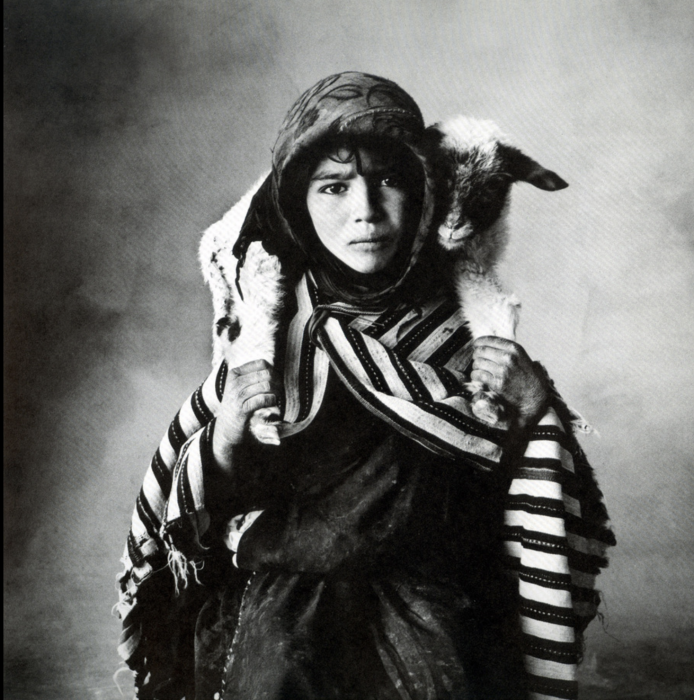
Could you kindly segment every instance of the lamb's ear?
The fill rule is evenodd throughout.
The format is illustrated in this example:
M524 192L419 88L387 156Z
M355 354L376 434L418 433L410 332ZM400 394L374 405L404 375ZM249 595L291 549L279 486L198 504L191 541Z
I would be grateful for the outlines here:
M555 173L545 168L516 148L504 145L499 145L499 149L502 155L509 173L515 181L522 181L527 182L542 190L551 191L561 190L568 187L568 183Z
M419 144L419 150L428 158L434 157L441 148L441 144L444 138L444 133L440 130L438 122L426 128Z

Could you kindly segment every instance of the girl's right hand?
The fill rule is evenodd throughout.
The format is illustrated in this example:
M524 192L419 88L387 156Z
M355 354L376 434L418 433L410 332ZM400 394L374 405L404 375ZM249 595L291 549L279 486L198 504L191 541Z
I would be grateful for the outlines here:
M279 406L280 384L277 374L271 365L264 360L256 360L229 370L224 391L220 413L217 415L213 439L213 450L221 466L227 464L229 448L241 444L245 437L249 419L256 409Z

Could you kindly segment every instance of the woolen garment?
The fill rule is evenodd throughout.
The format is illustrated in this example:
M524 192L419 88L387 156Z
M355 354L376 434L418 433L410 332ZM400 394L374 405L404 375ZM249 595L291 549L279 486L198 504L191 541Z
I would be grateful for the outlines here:
M575 697L581 633L598 608L594 577L605 564L605 548L614 541L592 472L570 429L570 415L557 394L536 427L521 436L507 420L492 426L474 415L464 384L469 377L471 350L462 314L444 285L412 283L435 274L427 246L432 219L431 184L425 161L422 216L404 265L388 286L362 293L356 285L337 295L321 269L301 274L288 302L276 361L284 380L283 440L279 448L249 444L234 451L232 477L222 481L210 447L229 369L223 362L185 403L154 456L137 501L120 576L121 654L135 672L140 698L318 698L431 699ZM424 121L412 99L392 82L357 72L329 77L303 95L289 113L273 153L273 172L243 235L278 253L307 244L280 206L293 161L326 136L388 135L416 152ZM224 524L231 516L259 509L264 511L242 538L234 568L222 543Z

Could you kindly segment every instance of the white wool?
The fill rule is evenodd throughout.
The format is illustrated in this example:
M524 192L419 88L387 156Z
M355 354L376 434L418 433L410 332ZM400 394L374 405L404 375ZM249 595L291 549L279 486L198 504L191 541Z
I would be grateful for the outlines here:
M243 293L242 299L234 283L230 289L234 297L233 311L240 326L240 333L233 342L228 342L226 332L219 337L222 344L225 359L229 368L235 368L252 361L263 360L274 367L275 359L276 337L284 294L284 280L279 259L267 253L260 242L254 241L249 245L239 278L239 284ZM256 410L249 423L249 429L261 443L279 444L276 422L279 417L279 409L274 407Z
M505 293L494 276L481 272L477 272L465 266L459 266L456 271L456 291L468 325L474 338L486 336L495 336L514 340L516 328L519 318L520 302L515 295Z
M284 279L278 258L267 253L260 242L255 241L250 244L238 279L243 297L236 286L237 260L232 252L254 196L267 177L266 172L220 220L205 231L200 244L199 255L204 277L212 292L214 311L213 340L213 364L225 359L229 368L235 368L254 360L264 360L271 365L275 364L276 335L284 296ZM259 441L272 444L279 443L276 424L280 412L276 407L257 410L251 418L249 428ZM217 323L224 319L240 327L239 335L232 343L226 329L219 333Z
M508 143L507 137L493 121L478 119L462 115L457 115L447 118L433 126L444 135L442 146L448 150L453 150L461 152L476 148L483 152L495 150L497 143Z
M255 241L250 244L239 277L239 284L243 293L242 299L233 284L232 289L234 296L234 311L242 330L234 342L225 345L224 355L230 367L237 367L250 361L262 359L274 365L275 357L275 341L283 292L283 278L280 263L277 257L267 254L260 242Z
M438 230L438 241L454 258L454 286L464 317L473 337L494 336L515 340L515 333L519 318L520 303L517 297L504 291L494 271L508 241L507 221L509 204L508 198L495 220L483 230L475 230L469 221L455 231L445 222ZM457 155L474 153L474 159L451 159L460 163L459 177L456 183L461 190L454 192L453 211L446 212L442 220L455 222L465 210L466 179L478 172L492 171L497 164L499 143L507 139L493 122L459 115L445 120L431 127L442 134L440 146L444 151ZM466 386L472 395L472 409L477 417L493 424L503 418L504 410L499 396L479 382L471 382Z
M519 302L515 296L506 294L494 273L494 269L505 249L508 239L507 219L509 210L508 198L497 218L483 230L475 230L469 221L456 231L445 224L438 230L438 241L454 258L455 286L462 310L474 338L492 334L514 340L519 311ZM454 162L461 162L459 174L464 175L456 182L462 191L453 193L455 201L452 208L465 211L465 178L470 178L477 172L494 169L498 157L497 145L507 139L497 125L492 121L457 115L444 120L431 127L442 134L440 148L455 155L474 153L476 158L464 160L454 158ZM446 212L445 221L450 212Z
M483 231L470 231L467 239L461 241L459 247L452 243L446 245L441 241L442 235L439 230L439 240L459 262L468 261L476 272L483 271L489 275L493 275L496 266L500 261L507 246L509 237L508 228L508 215L510 207L510 194L497 219Z
M465 212L465 199L470 188L466 187L473 175L503 169L498 144L513 145L493 122L459 115L447 119L429 128L441 134L440 148L449 155L458 156L449 160L458 164L456 186L450 211L441 214L442 224L438 231L438 242L454 259L454 285L461 309L473 337L494 336L514 341L521 304L515 295L506 293L495 275L495 268L507 245L510 193L495 220L483 230L476 230L469 220L460 226L461 215ZM472 411L481 419L491 423L499 421L505 413L499 396L479 382L471 382L466 386L472 395ZM573 411L574 430L588 434L595 431L577 411ZM472 158L459 158L464 154L471 154Z
M474 265L466 260L459 260L455 266L455 287L462 311L473 338L493 336L514 340L520 312L520 301L515 295L505 293L494 274ZM495 425L506 414L499 396L479 381L468 382L467 389L472 393L472 410L477 417Z
M249 209L251 201L269 173L264 173L230 210L226 213L222 219L211 226L203 233L199 248L199 258L205 282L209 285L212 294L214 314L213 329L213 364L217 364L224 356L224 339L219 337L216 327L217 321L224 318L233 319L235 306L238 298L235 282L237 261L232 252Z

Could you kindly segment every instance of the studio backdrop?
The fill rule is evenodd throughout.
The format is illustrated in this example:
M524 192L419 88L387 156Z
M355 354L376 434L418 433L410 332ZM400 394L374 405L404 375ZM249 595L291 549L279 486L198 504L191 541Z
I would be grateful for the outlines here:
M428 124L459 112L493 120L527 153L566 180L570 188L550 195L527 185L515 186L511 214L511 242L499 274L523 301L518 340L549 369L563 395L600 433L582 440L604 490L619 544L597 586L603 591L607 630L596 620L588 631L588 659L640 640L691 641L694 610L692 455L694 448L694 277L693 144L694 7L689 2L635 0L391 1L83 0L10 0L5 3L5 270L6 278L5 645L6 698L105 700L120 697L113 684L119 623L109 612L116 600L115 581L132 507L151 454L182 400L206 376L210 364L212 307L196 260L199 238L269 166L271 148L285 111L303 90L333 71L362 70L394 79L418 101Z

